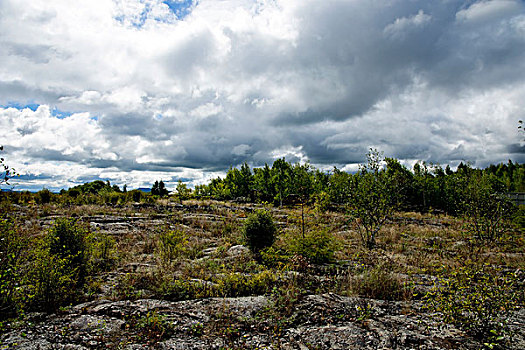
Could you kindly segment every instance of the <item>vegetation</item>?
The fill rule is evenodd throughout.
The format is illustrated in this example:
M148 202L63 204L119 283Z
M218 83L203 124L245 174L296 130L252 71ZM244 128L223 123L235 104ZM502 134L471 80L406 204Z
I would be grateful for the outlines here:
M445 322L454 324L477 338L494 345L501 345L505 341L505 336L509 336L506 325L508 321L508 317L517 305L519 298L517 290L522 287L517 285L519 279L516 273L500 273L489 266L483 266L468 264L451 271L442 271L442 275L432 290L426 297L428 306L431 310L439 312Z
M249 215L241 230L247 246L251 249L253 253L258 254L259 251L272 245L275 240L277 229L270 214L266 211L262 210L258 210L253 214Z
M0 156L0 185L3 184L9 184L9 182L8 182L12 177L17 175L15 169L10 168L5 162L4 158ZM3 146L0 145L0 152L3 151Z
M168 191L165 186L164 182L161 179L159 183L159 181L155 181L155 182L151 189L151 194L161 196L159 197L164 197L168 195L169 192Z
M24 318L29 311L54 312L70 305L97 298L118 299L156 298L175 301L202 298L265 295L268 305L247 319L235 319L227 312L210 316L210 322L197 323L186 331L193 336L223 337L229 345L241 347L243 329L255 329L272 337L279 337L287 327L300 327L306 316L296 311L311 294L357 296L356 308L342 312L338 320L357 321L363 328L374 315L371 299L408 301L419 298L430 314L463 331L484 347L502 348L511 343L512 318L525 301L522 271L525 267L524 210L509 201L505 192L522 191L525 166L510 162L480 170L463 164L455 171L420 161L410 171L398 161L371 150L366 164L354 175L335 168L328 174L305 164L291 164L282 159L264 167L252 169L246 164L230 170L224 179L217 178L192 190L180 181L173 195L163 198L161 194L122 190L108 182L97 181L74 187L57 194L44 189L36 193L12 192L1 194L2 216L0 220L0 329L5 319ZM126 321L129 329L152 345L179 330L160 311L132 315Z

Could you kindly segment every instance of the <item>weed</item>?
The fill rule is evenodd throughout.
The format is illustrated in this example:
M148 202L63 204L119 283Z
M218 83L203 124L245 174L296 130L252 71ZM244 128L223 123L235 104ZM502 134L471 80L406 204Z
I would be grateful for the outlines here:
M157 249L158 255L162 264L166 266L170 264L183 253L187 246L188 240L184 232L180 230L162 230L159 235Z
M389 300L406 300L411 298L412 291L408 284L403 282L401 279L392 273L387 271L384 266L378 266L366 271L360 276L359 276L351 283L351 290L361 296L374 299Z
M469 264L452 271L443 270L441 277L425 298L428 307L431 311L438 312L445 322L453 324L468 332L476 338L481 340L503 342L508 333L506 325L509 315L517 304L518 295L516 290L518 281L517 273L501 274L487 266L478 266Z

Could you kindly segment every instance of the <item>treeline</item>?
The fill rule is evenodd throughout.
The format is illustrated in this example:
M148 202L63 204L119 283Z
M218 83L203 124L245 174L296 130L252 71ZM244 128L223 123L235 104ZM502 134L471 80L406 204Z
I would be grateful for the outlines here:
M196 186L194 196L225 200L239 200L253 202L268 202L277 205L300 202L319 205L328 209L335 209L352 203L355 198L355 194L362 190L365 177L372 175L376 178L376 185L391 193L390 201L395 202L399 209L424 211L438 210L455 215L462 204L471 193L474 186L483 187L490 193L525 192L525 164L514 163L509 160L507 164L492 165L484 169L476 169L467 164L460 163L456 171L452 171L448 165L444 170L441 166L419 162L414 165L413 169L409 169L393 158L382 158L376 151L368 154L369 160L355 175L336 168L329 172L324 172L308 164L293 164L282 158L275 161L271 167L266 163L264 167L251 169L246 163L239 168L230 168L225 177L213 179L209 184ZM370 188L371 192L379 189Z
M180 181L172 193L173 197L183 200L194 198L199 199L234 200L246 202L271 203L276 206L301 203L308 205L314 205L324 210L345 210L364 198L363 192L376 192L398 210L430 211L436 210L455 215L461 211L462 205L474 191L482 189L487 193L492 194L514 192L525 192L525 164L514 163L509 160L506 164L492 165L484 169L477 169L461 162L456 171L420 161L410 170L394 158L383 158L376 150L368 154L368 162L355 174L348 173L335 167L329 172L319 170L309 164L290 163L283 158L275 160L271 166L267 164L258 168L251 168L245 163L239 168L230 168L224 178L218 177L212 180L207 184L197 185L193 191ZM157 198L167 196L168 192L162 181L155 181L150 193L137 190L128 191L125 184L122 189L108 182L98 180L64 190L57 194L44 189L36 193L24 192L2 193L1 200L17 204L29 203L92 204L123 204L131 202L154 202Z
M121 190L118 185L111 185L109 181L97 180L73 187L67 190L62 189L59 194L53 193L45 188L35 193L27 191L17 192L3 192L0 198L0 201L6 201L15 204L26 204L31 203L42 204L53 203L65 205L72 204L78 205L87 204L112 204L112 205L136 202L148 202L153 203L155 200L155 196L136 189L128 191L125 184Z

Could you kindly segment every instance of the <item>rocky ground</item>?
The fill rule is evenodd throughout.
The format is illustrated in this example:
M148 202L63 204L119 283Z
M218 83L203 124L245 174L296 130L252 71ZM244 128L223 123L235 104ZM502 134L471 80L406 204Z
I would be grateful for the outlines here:
M150 235L168 220L184 228L200 240L193 243L197 251L192 258L196 260L217 259L231 262L247 253L245 248L221 235L219 240L213 232L217 227L240 222L251 211L251 207L172 205L168 207L141 207L113 209L108 213L102 213L99 208L69 209L68 214L81 218L93 228L116 238L118 250L125 251L114 268L101 274L97 292L89 297L90 301L64 308L53 314L36 312L28 313L25 318L7 325L0 337L1 349L214 349L481 349L484 345L453 326L441 323L440 318L426 310L419 298L396 301L379 300L357 296L346 296L332 292L313 294L307 290L296 294L279 295L276 291L257 296L210 298L176 301L163 300L146 288L129 299L115 291L119 277L128 274L139 274L158 267L151 246ZM510 349L525 349L525 309L517 308L507 321L511 337L505 346ZM25 224L44 228L50 226L55 218L65 214L59 210L27 216ZM403 225L427 225L438 231L448 224L422 218L403 218ZM423 289L432 281L432 275L420 274L418 278L418 288ZM281 229L287 225L287 212L274 211L274 216L280 223ZM313 280L320 284L327 283L334 277L327 271ZM228 240L223 256L215 253ZM517 259L523 258L523 252L517 252ZM359 262L345 259L347 265Z
M140 349L144 348L167 349L424 349L480 349L480 344L456 328L442 324L420 310L420 303L392 302L326 294L305 296L286 320L269 318L261 320L270 301L264 296L233 298L213 298L189 301L170 302L152 299L116 301L100 300L77 305L57 314L30 314L26 322L14 331L2 335L2 349ZM520 309L509 323L514 333L511 349L523 349L525 332L525 313ZM368 314L363 314L363 307Z

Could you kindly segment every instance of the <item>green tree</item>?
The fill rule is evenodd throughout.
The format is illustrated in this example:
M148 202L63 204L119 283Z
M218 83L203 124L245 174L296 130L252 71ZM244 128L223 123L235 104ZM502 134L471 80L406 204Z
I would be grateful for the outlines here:
M151 189L151 194L160 196L161 197L167 196L169 192L168 191L165 186L164 182L161 179L159 183L159 181L155 181L155 182Z
M270 167L266 163L263 168L254 168L253 185L254 189L257 193L257 198L263 201L271 202L275 196L275 191L272 185L272 176Z
M275 189L276 195L274 199L278 202L280 207L282 207L282 203L284 198L289 194L289 188L291 167L284 157L278 159L274 161L271 171L272 175L272 183Z
M371 149L367 156L367 163L361 167L361 171L354 185L348 210L350 216L356 224L361 239L364 246L370 249L374 248L376 244L376 237L382 227L386 221L393 213L396 208L396 198L393 194L393 189L385 171L381 169L381 164L383 160L382 155L376 150Z
M178 183L176 187L176 191L177 195L181 201L184 200L189 199L191 195L191 189L187 187L188 186L179 179Z
M467 220L466 231L475 239L493 241L498 239L506 232L510 229L510 221L515 208L504 193L504 185L493 175L484 173L476 172L469 177L463 196L463 212Z

